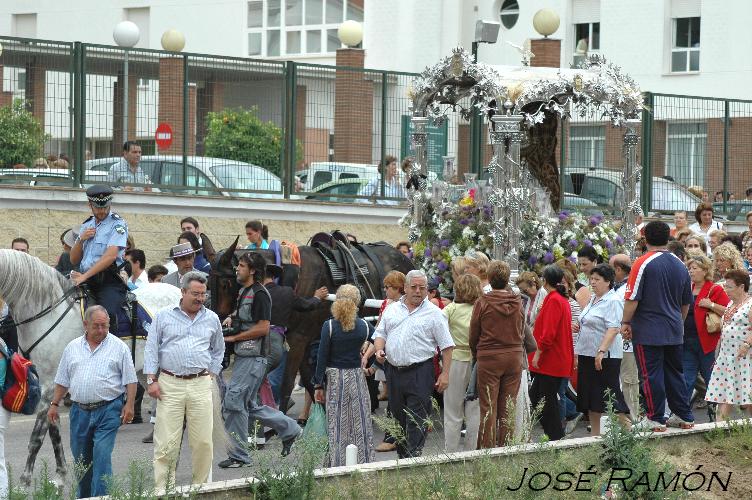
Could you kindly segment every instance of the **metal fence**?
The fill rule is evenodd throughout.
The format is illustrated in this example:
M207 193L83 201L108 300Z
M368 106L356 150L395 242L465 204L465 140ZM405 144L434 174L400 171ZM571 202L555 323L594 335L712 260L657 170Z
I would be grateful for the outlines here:
M330 66L135 49L98 45L0 37L0 120L23 130L23 147L0 142L0 183L26 183L39 186L83 186L103 182L123 187L195 195L284 198L393 204L404 199L405 176L398 166L411 155L409 93L414 74L340 66ZM644 167L641 195L644 211L694 210L705 191L717 210L735 217L752 209L744 200L747 187L752 129L752 102L647 93L639 132L643 141L638 159ZM560 121L555 153L565 207L606 212L619 210L623 192L621 182L623 131L596 116ZM452 111L442 126L429 126L428 155L430 178L442 178L444 158L453 157L458 171L480 173L491 157L486 124L481 126L480 141L472 141L471 124ZM126 140L136 141L142 149L141 167L149 179L129 178L121 149ZM380 175L378 165L393 155L398 168Z

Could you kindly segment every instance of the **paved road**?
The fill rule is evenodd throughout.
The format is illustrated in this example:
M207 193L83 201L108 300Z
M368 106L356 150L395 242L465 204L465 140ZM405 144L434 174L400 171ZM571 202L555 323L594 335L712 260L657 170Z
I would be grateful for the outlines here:
M142 461L151 472L150 466L153 455L153 444L143 444L141 440L151 429L151 424L146 423L123 426L118 433L113 459L114 473L124 476L133 460ZM34 421L33 417L14 415L5 436L6 463L11 467L12 476L17 480L21 473L26 460L28 440L32 430ZM249 468L224 470L217 467L217 463L226 458L224 450L215 449L213 480L221 480L241 478L254 474L254 467ZM256 463L267 463L280 460L281 442L276 437L269 441L264 450L257 452ZM190 451L186 438L182 451L177 473L177 484L190 484ZM436 419L439 423L429 435L424 454L443 453L443 431L440 419ZM48 436L41 450L35 471L35 477L41 469L43 460L49 464L50 472L54 471L54 456ZM67 409L61 408L61 430L65 446L66 458L70 461L69 432L69 423ZM296 418L303 405L302 393L292 395L296 405L289 411L289 415ZM569 437L584 437L589 435L585 421L581 421L577 428ZM708 422L706 410L697 409L694 414L698 422ZM376 460L397 459L396 452L389 453L377 453ZM383 432L375 425L374 432L374 439L377 444L383 436ZM382 403L376 414L383 416L386 404ZM537 438L541 433L539 428L535 432ZM145 401L144 408L151 408ZM287 460L295 460L294 454ZM144 409L144 418L149 417Z

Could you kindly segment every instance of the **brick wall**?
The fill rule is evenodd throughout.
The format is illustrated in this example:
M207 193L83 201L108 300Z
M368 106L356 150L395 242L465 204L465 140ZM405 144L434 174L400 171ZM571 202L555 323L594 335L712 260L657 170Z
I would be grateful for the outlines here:
M114 157L122 154L123 134L123 111L124 89L123 84L124 80L124 76L121 71L118 76L118 80L114 83L113 90L112 110L113 118L113 137L111 153ZM136 135L137 96L138 92L137 84L138 80L136 75L129 74L128 81L128 132L127 136L128 140L136 140Z
M36 66L33 62L26 65L26 96L27 106L29 110L44 128L45 122L45 105L46 71L44 67Z
M173 141L170 147L159 152L165 154L182 154L183 148L183 59L179 57L162 57L159 64L159 123L169 123L173 131ZM187 151L189 155L194 155L196 150L196 87L194 83L188 86L188 138Z
M545 38L531 40L531 49L535 57L532 58L530 65L536 67L560 67L561 41L562 40Z
M373 83L365 78L365 73L358 71L352 71L337 69L335 83L334 155L334 161L360 163L372 163L373 122ZM363 68L365 54L364 50L346 48L337 50L336 65Z

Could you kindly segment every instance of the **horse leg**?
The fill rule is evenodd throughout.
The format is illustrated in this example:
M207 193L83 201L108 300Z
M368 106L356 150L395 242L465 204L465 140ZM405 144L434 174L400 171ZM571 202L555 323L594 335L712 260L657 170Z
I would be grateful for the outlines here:
M49 432L56 462L56 473L60 481L60 484L65 484L65 481L67 473L67 467L64 449L60 432L59 421L58 423L49 425Z
M31 485L31 480L36 459L39 451L43 443L49 424L45 410L40 410L37 415L36 421L31 435L28 448L29 452L26 463L25 469L20 479L22 484L27 487Z
M307 348L309 341L305 336L298 334L292 333L287 335L287 341L290 348L288 355L286 368L281 390L281 399L280 410L286 413L289 408L289 402L295 381L296 376L302 363L307 361L305 359Z

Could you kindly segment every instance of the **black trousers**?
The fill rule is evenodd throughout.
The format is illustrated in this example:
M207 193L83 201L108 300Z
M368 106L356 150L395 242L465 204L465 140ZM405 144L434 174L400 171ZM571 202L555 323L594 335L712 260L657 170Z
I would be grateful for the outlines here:
M564 431L560 415L558 396L559 391L563 378L535 373L529 393L533 410L543 398L544 403L540 421L546 435L552 440L560 440L564 435Z
M387 372L389 407L394 417L399 423L404 432L405 440L397 440L397 449L399 458L407 458L421 456L426 437L427 428L426 421L432 410L431 398L433 393L434 381L434 372L432 360L428 360L414 365L407 369L399 369L387 363L386 368Z
M104 270L86 282L92 298L95 304L103 306L108 312L110 319L110 331L115 335L118 330L118 314L125 304L127 291L127 287L119 277L110 270ZM94 304L88 303L87 307Z

